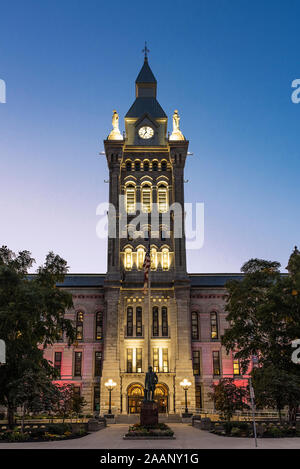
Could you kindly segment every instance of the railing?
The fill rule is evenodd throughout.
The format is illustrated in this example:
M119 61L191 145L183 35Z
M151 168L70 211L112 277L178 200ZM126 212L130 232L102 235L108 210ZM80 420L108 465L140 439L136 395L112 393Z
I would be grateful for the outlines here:
M212 409L201 409L193 407L188 407L189 412L192 413L196 417L198 416L202 418L209 418L214 421L222 420L222 416L220 412L215 411ZM270 420L279 420L279 413L275 411L255 411L255 418L257 421ZM253 415L252 417L252 412L241 412L237 411L239 412L235 412L232 418L233 421L252 421ZM178 409L178 413L185 413L185 407L181 405ZM288 413L284 411L280 414L283 419L287 417Z

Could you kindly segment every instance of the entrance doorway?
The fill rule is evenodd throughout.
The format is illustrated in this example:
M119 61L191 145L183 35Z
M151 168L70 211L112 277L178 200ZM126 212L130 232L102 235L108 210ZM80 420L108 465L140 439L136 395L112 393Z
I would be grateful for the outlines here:
M144 389L142 385L137 383L129 386L128 391L128 413L131 414L140 414L141 409L141 405L144 397Z
M168 387L164 384L157 384L154 395L154 399L157 403L158 405L158 409L159 413L167 413L168 411Z

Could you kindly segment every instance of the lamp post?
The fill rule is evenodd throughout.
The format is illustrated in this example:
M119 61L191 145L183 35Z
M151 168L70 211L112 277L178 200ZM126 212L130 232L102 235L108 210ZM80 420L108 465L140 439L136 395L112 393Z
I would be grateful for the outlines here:
M109 392L109 406L108 415L112 416L111 407L111 394L113 389L115 388L116 384L112 379L109 379L105 384L105 385Z
M190 386L191 386L191 382L184 378L184 379L181 383L180 381L180 386L184 389L185 393L185 414L188 414L188 407L187 396L187 392Z

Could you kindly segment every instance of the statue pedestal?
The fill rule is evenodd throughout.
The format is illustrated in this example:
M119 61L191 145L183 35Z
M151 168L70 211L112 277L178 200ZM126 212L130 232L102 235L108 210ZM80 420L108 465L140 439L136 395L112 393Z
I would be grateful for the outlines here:
M141 404L140 424L143 426L154 426L158 424L158 407L155 401L143 401L142 406Z

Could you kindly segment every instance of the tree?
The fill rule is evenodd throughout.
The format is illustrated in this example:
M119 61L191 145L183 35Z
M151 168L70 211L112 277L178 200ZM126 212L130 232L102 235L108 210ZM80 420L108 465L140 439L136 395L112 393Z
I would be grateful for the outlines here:
M248 369L253 355L258 357L258 366L261 370L260 382L270 382L270 372L274 379L273 383L283 392L283 385L285 388L284 395L288 396L289 392L288 388L291 380L299 381L300 373L300 366L292 362L291 357L293 351L291 342L300 337L300 253L296 247L290 257L287 268L288 274L284 275L279 272L280 263L258 259L252 259L243 265L241 270L245 274L242 281L232 281L227 283L228 299L226 306L227 318L229 325L222 338L222 343L226 348L227 352L232 351L235 357L240 359L242 370L244 374ZM294 395L295 400L289 401L290 415L295 414L295 409L300 403L298 396ZM266 375L264 381L261 380L265 369ZM277 406L281 407L279 400ZM281 378L286 375L286 379Z
M82 413L83 408L85 407L87 403L84 397L75 393L73 394L72 405L72 410L76 415L78 419L79 414Z
M222 378L218 383L212 385L212 391L209 395L211 399L214 403L215 409L221 413L223 420L230 421L234 413L238 410L248 409L249 407L247 401L249 398L248 394L248 390L244 387L238 386L234 383L234 379L230 378Z
M56 288L56 282L62 282L68 269L66 261L52 252L48 254L44 264L37 269L36 275L29 275L28 271L35 262L28 251L23 251L15 254L4 245L0 250L0 338L6 342L6 364L0 367L0 403L8 408L8 416L10 427L14 422L14 412L17 404L16 397L20 384L30 370L35 373L38 368L42 368L50 379L58 376L56 369L43 357L43 350L48 346L59 340L62 330L66 333L70 346L75 337L75 331L71 321L64 317L65 310L72 307L72 296L64 290Z

